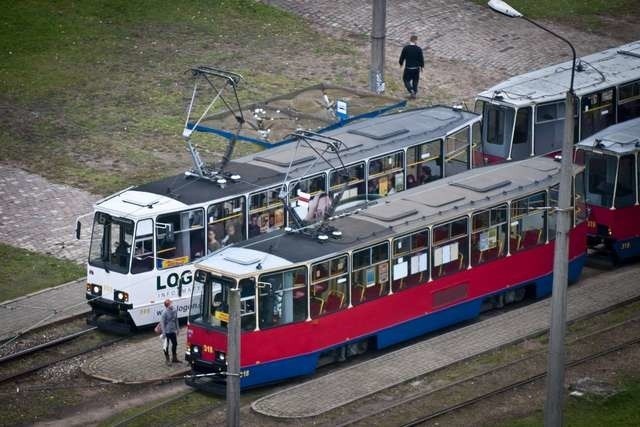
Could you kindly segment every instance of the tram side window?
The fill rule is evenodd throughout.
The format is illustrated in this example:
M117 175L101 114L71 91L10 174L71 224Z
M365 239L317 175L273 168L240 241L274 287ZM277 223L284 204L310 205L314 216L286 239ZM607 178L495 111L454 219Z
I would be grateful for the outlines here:
M207 210L207 253L213 252L223 246L230 244L239 242L245 239L245 198L243 196L210 205Z
M138 221L136 228L135 246L131 266L131 273L134 274L140 273L152 270L154 262L153 243L153 221L149 219Z
M531 140L531 107L521 108L517 110L516 121L514 132L514 144L529 144Z
M613 191L615 183L617 159L614 156L595 154L591 152L585 152L585 166L587 175L586 186L586 193L587 203L598 206L607 207L611 207L613 199Z
M433 229L432 264L434 277L441 277L461 271L467 268L468 264L468 231L467 227L468 221L467 217L436 226Z
M636 185L635 156L631 155L626 155L619 158L618 176L616 188L615 203L615 207L618 208L633 206L636 200Z
M293 269L260 275L258 284L259 294L259 325L261 329L290 323L307 319L307 299L306 295L307 281L307 271L305 266Z
M202 256L205 250L204 210L201 208L162 215L157 218L156 225L156 241L157 267L160 269L170 268L176 266L186 264Z
M471 258L472 267L478 265L497 259L506 255L507 217L507 205L505 204L481 212L475 213L472 217Z
M312 222L321 219L326 211L330 206L330 200L327 195L326 190L326 174L323 173L310 178L302 179L296 182L292 182L289 187L289 204L301 219Z
M90 254L89 263L94 266L111 270L121 273L127 273L129 269L129 262L131 255L131 247L133 239L133 231L134 225L132 221L127 219L115 217L103 212L96 212L94 219L90 248Z
M431 141L407 148L407 168L406 172L407 178L407 188L411 188L438 179L442 177L442 162L441 157L442 143L441 139Z
M354 252L352 256L352 271L351 292L352 296L351 303L355 305L387 295L389 291L389 242L384 242L379 244Z
M365 170L364 162L359 164L348 166L345 171L340 169L331 171L329 181L329 189L331 200L342 189L345 182L347 182L346 188L341 199L341 203L363 199L366 193L364 174Z
M580 138L583 139L615 123L615 114L613 102L614 98L614 89L610 88L605 90L581 97L581 129Z
M284 207L282 202L279 197L280 191L280 187L276 187L268 190L251 194L250 198L249 213L250 217L249 228L249 237L271 232L284 227L285 219Z
M402 237L393 240L392 281L392 288L394 292L404 289L416 286L427 281L429 277L428 266L428 248L429 236L428 228L421 231Z
M469 169L470 168L469 159L470 154L469 150L470 144L470 127L468 126L446 137L445 144L445 176L451 176Z
M404 174L404 153L401 151L388 155L369 160L368 179L368 194L383 196L404 190L405 181Z
M328 314L347 307L348 303L348 255L343 255L332 259L313 264L312 269L310 292L310 318L315 318L323 314Z
M634 118L640 117L640 81L630 83L619 86L618 116L618 122L622 122Z
M542 244L546 243L546 234L545 236L547 214L546 205L546 192L541 192L530 196L515 200L511 203L510 234L510 252L513 253Z

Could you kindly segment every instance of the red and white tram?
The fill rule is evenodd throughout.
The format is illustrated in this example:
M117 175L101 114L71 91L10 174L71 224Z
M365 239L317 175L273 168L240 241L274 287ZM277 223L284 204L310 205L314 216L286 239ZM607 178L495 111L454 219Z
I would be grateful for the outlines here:
M226 166L225 179L208 179L193 173L186 173L121 191L96 203L88 261L86 297L92 308L94 321L105 328L128 330L130 326L143 326L157 322L162 311L162 300L172 298L181 317L187 316L193 279L193 264L211 251L225 245L283 228L290 220L284 211L283 197L304 219L309 198L333 195L347 183L341 200L350 204L400 191L440 178L454 175L472 167L473 142L479 135L479 115L441 105L354 122L320 136L340 142L338 149L325 151L311 144L294 148L295 143L266 150L231 162Z
M588 229L588 247L594 251L611 255L615 262L640 255L640 206L639 202L640 170L640 117L607 128L584 140L578 144L576 154L577 162L585 165L585 183L586 201L589 208Z
M475 111L482 114L482 129L481 148L487 163L498 163L506 160L518 160L561 150L564 135L565 97L571 76L572 61L568 61L513 77L480 93L476 98ZM574 88L577 99L575 109L575 141L580 141L613 124L640 117L640 40L631 43L579 58L575 72Z
M551 293L557 197L560 164L549 158L532 159L475 169L379 200L372 206L348 215L342 215L303 233L295 230L284 230L222 249L197 263L188 324L187 357L194 374L214 374L209 376L192 376L186 381L192 386L221 392L225 379L220 373L226 372L228 304L229 289L239 286L241 303L241 385L244 389L312 373L321 364L360 353L369 348L382 348L476 316L484 309L522 299L527 295L541 297ZM569 250L569 281L577 281L586 258L586 231L582 168L577 165L574 169L573 191L575 195ZM336 233L323 234L327 226Z

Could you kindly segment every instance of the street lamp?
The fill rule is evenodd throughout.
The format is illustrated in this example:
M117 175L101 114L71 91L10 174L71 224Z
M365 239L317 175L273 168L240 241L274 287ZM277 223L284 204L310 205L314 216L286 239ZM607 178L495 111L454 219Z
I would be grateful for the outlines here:
M564 342L565 336L567 303L566 299L568 276L568 251L569 233L571 221L571 201L572 163L574 119L574 94L573 89L576 60L575 49L569 41L550 30L528 18L503 1L499 0L491 0L487 3L491 9L510 17L521 18L567 43L571 49L573 57L570 83L565 100L565 121L560 174L560 183L558 203L556 214L557 221L553 270L553 285L549 351L548 356L548 369L547 388L545 406L545 426L561 426L564 395L564 376L565 354Z

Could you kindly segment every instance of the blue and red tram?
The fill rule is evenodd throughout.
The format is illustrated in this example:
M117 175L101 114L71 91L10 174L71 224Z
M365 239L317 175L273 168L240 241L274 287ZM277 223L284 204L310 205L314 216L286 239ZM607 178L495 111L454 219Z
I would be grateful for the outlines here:
M226 370L228 303L228 289L240 287L241 313L241 387L245 389L312 373L319 365L361 353L369 348L379 349L476 316L484 309L523 299L527 295L540 298L551 293L557 197L560 164L549 158L533 158L527 160L475 169L382 199L374 205L350 215L342 215L329 221L331 232L323 234L327 224L321 224L316 233L287 230L249 240L211 255L197 263L187 333L187 358L194 374L213 374L189 377L187 384L207 390L220 391L226 381L221 374ZM586 257L586 210L584 205L582 168L577 165L574 169L574 205L569 250L569 281L578 280Z
M586 202L589 209L588 226L588 247L596 253L602 253L612 256L615 262L640 255L640 206L639 202L640 160L640 117L610 127L578 143L575 161L585 165L585 184Z

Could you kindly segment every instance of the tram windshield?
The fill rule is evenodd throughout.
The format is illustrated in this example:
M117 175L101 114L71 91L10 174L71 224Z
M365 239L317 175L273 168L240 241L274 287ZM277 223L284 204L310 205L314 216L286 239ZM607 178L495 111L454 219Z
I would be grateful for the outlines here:
M597 206L619 208L633 205L635 202L635 163L633 155L623 156L619 158L611 155L604 155L600 153L595 153L587 151L584 155L585 164L587 176L586 189L587 203Z
M104 268L107 272L111 270L121 273L128 273L133 235L134 224L131 220L119 217L115 217L103 212L95 212L90 248L89 264L93 266Z
M221 328L226 330L229 319L229 290L235 287L236 279L216 276L198 269L195 274L195 285L192 289L191 302L189 316L189 322L217 328ZM249 331L255 329L255 285L253 279L243 279L240 281L241 329Z

